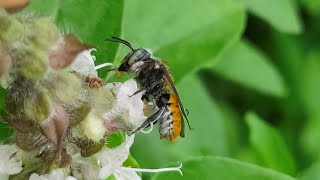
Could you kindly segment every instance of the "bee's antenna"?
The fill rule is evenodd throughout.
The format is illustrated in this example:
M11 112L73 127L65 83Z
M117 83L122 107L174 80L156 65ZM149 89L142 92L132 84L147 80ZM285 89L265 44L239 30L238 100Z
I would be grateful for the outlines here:
M128 47L133 51L134 51L133 47L131 45L128 41L115 37L113 37L110 39L108 38L104 40L107 41L116 42L124 44Z

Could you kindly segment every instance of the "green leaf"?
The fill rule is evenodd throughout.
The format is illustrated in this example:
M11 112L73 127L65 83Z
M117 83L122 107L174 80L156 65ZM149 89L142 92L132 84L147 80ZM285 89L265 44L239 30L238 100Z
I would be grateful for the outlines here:
M230 155L232 157L238 157L242 155L243 148L247 147L248 141L247 139L248 135L247 128L245 124L243 123L241 114L235 111L237 110L226 103L222 102L219 102L218 106L220 111L223 118L225 131L226 131L225 135L227 139L226 141L228 144Z
M192 73L183 79L177 86L177 88L180 93L181 99L184 104L184 107L188 109L190 113L188 117L191 124L194 130L190 131L186 125L185 130L185 138L180 138L174 142L169 142L160 138L158 130L158 126L155 126L151 134L146 134L138 133L135 140L132 150L134 157L139 160L141 167L146 168L158 168L169 162L184 159L188 157L206 155L229 155L228 144L225 133L224 123L218 107L214 100L210 96L203 86L199 77Z
M0 142L1 142L6 139L6 138L11 136L14 132L14 131L8 124L1 121L1 117L0 120ZM0 87L0 117L6 114L6 110L5 101L6 90L4 88Z
M111 148L115 148L120 145L125 141L125 137L123 132L122 131L118 131L112 134L107 136L107 147ZM138 163L135 159L130 153L127 159L123 164L125 166L129 167L138 168L140 167Z
M139 168L140 166L136 160L130 153L128 157L128 158L123 164L123 166L135 168Z
M318 0L301 0L302 5L307 9L309 13L311 13L313 15L320 15L320 1Z
M30 11L34 11L42 14L51 16L62 30L67 33L73 33L80 37L84 42L95 46L98 50L96 53L97 58L96 65L109 61L113 61L119 45L115 43L109 44L104 41L107 38L113 36L120 36L122 22L123 4L123 0L110 1L92 0L88 1L68 0L57 0L51 1L33 0L26 10ZM106 76L106 69L99 71L101 77Z
M242 85L256 90L265 94L271 95L279 97L284 97L287 95L286 88L281 75L266 56L246 40L242 40L223 52L218 61L212 68L213 72L218 74L227 79L229 79Z
M114 175L112 175L110 176L105 180L116 180L115 176Z
M107 147L112 148L114 148L118 146L125 141L125 139L124 135L122 131L118 131L116 132L115 132L107 136L107 144L106 142Z
M186 74L199 67L211 59L213 59L227 46L239 38L243 30L245 22L245 11L241 4L231 0L219 1L221 0L201 0L196 3L191 0L178 0L174 1L168 0L159 1L137 0L127 0L124 15L123 38L131 42L134 47L142 47L149 48L154 51L156 56L163 60L167 61L177 82ZM127 47L121 46L117 62L121 60L128 51Z
M290 0L267 0L269 1L263 0L248 0L246 3L248 10L254 14L255 15L261 18L270 24L272 27L281 32L292 34L298 34L302 33L303 29L302 23L299 16L298 12L295 6L294 1Z
M0 86L0 116L5 115L6 113L5 98L6 94L6 90Z
M240 179L251 180L293 180L295 179L285 174L280 173L272 170L264 168L251 164L243 162L234 159L219 157L201 157L197 158L193 158L189 160L183 162L182 173L183 171L183 177L177 172L165 172L156 174L151 180L160 180L164 179L168 180L191 179L189 180L198 179L204 180L207 179L215 179L224 180L222 179L231 180L242 180ZM170 166L174 166L178 163L175 163L175 165L171 164Z
M275 169L291 175L294 175L296 172L295 163L291 154L288 149L287 145L279 133L273 128L269 126L255 114L250 112L246 114L245 119L249 127L250 131L250 142L252 146L256 152L261 161L261 165Z
M313 164L312 163L311 167L310 167L306 170L305 170L299 175L299 179L302 180L319 180L320 178L320 162L317 162Z
M303 62L303 66L301 67L300 68L298 79L301 96L309 114L311 115L320 117L320 98L319 94L320 88L319 80L320 72L320 51L319 53L320 47L319 49L315 49L311 50L308 53L305 57Z
M304 109L305 107L308 115L308 118L304 127L302 131L301 141L301 145L302 149L314 158L320 158L320 144L318 143L320 136L320 130L319 132L320 124L320 98L319 94L320 88L319 80L320 72L320 62L319 64L320 56L319 49L312 49L307 55L304 59L303 65L300 69L299 77L299 81L300 95L303 101Z

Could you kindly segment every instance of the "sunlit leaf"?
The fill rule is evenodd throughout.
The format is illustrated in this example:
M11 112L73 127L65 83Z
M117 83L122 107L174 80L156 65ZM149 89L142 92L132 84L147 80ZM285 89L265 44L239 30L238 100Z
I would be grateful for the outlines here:
M247 41L243 39L243 41L237 43L233 46L225 51L224 51L222 56L220 56L218 62L212 66L212 70L216 73L227 79L229 79L239 84L256 90L265 94L281 97L286 96L286 87L282 77L275 67L267 57L255 47Z
M246 3L248 8L250 12L266 21L277 30L286 33L294 34L298 34L302 32L303 28L302 23L299 16L297 8L295 6L294 1L290 0L267 0L269 1L263 0L248 0Z
M169 0L161 1L135 0L127 0L124 15L123 38L131 42L134 47L142 47L149 48L154 52L157 57L166 61L172 69L172 73L176 81L180 80L184 75L199 67L209 60L214 58L227 46L239 38L243 30L245 21L245 11L241 4L231 0L219 1L221 0L201 0L196 3L192 0L174 1ZM117 62L119 62L129 50L127 47L121 46L121 50L118 57Z
M269 126L259 118L256 114L252 113L248 113L245 117L246 121L248 124L250 131L250 142L252 146L255 150L261 162L261 165L275 169L291 175L294 175L296 172L295 163L291 154L285 142L281 136L277 131L277 130Z

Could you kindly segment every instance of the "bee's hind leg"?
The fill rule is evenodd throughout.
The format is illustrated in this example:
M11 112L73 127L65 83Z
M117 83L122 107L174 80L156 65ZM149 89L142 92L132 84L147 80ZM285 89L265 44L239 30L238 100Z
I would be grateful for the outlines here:
M130 98L135 95L139 93L147 91L146 90L146 88L142 88L140 89L128 97Z
M146 119L142 124L142 125L132 132L128 133L128 135L131 135L142 129L143 129L149 125L150 124L156 122L159 118L163 117L162 116L165 112L166 108L164 107L161 108L153 114Z

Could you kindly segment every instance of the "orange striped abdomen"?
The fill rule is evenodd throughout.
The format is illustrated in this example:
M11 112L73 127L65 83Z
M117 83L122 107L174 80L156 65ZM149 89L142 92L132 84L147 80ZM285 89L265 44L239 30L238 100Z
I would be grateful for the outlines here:
M170 98L169 102L170 102L171 119L173 122L171 132L171 136L166 137L166 139L172 141L178 138L180 134L182 126L181 112L179 106L178 101L178 97L176 95L172 94L171 93Z

